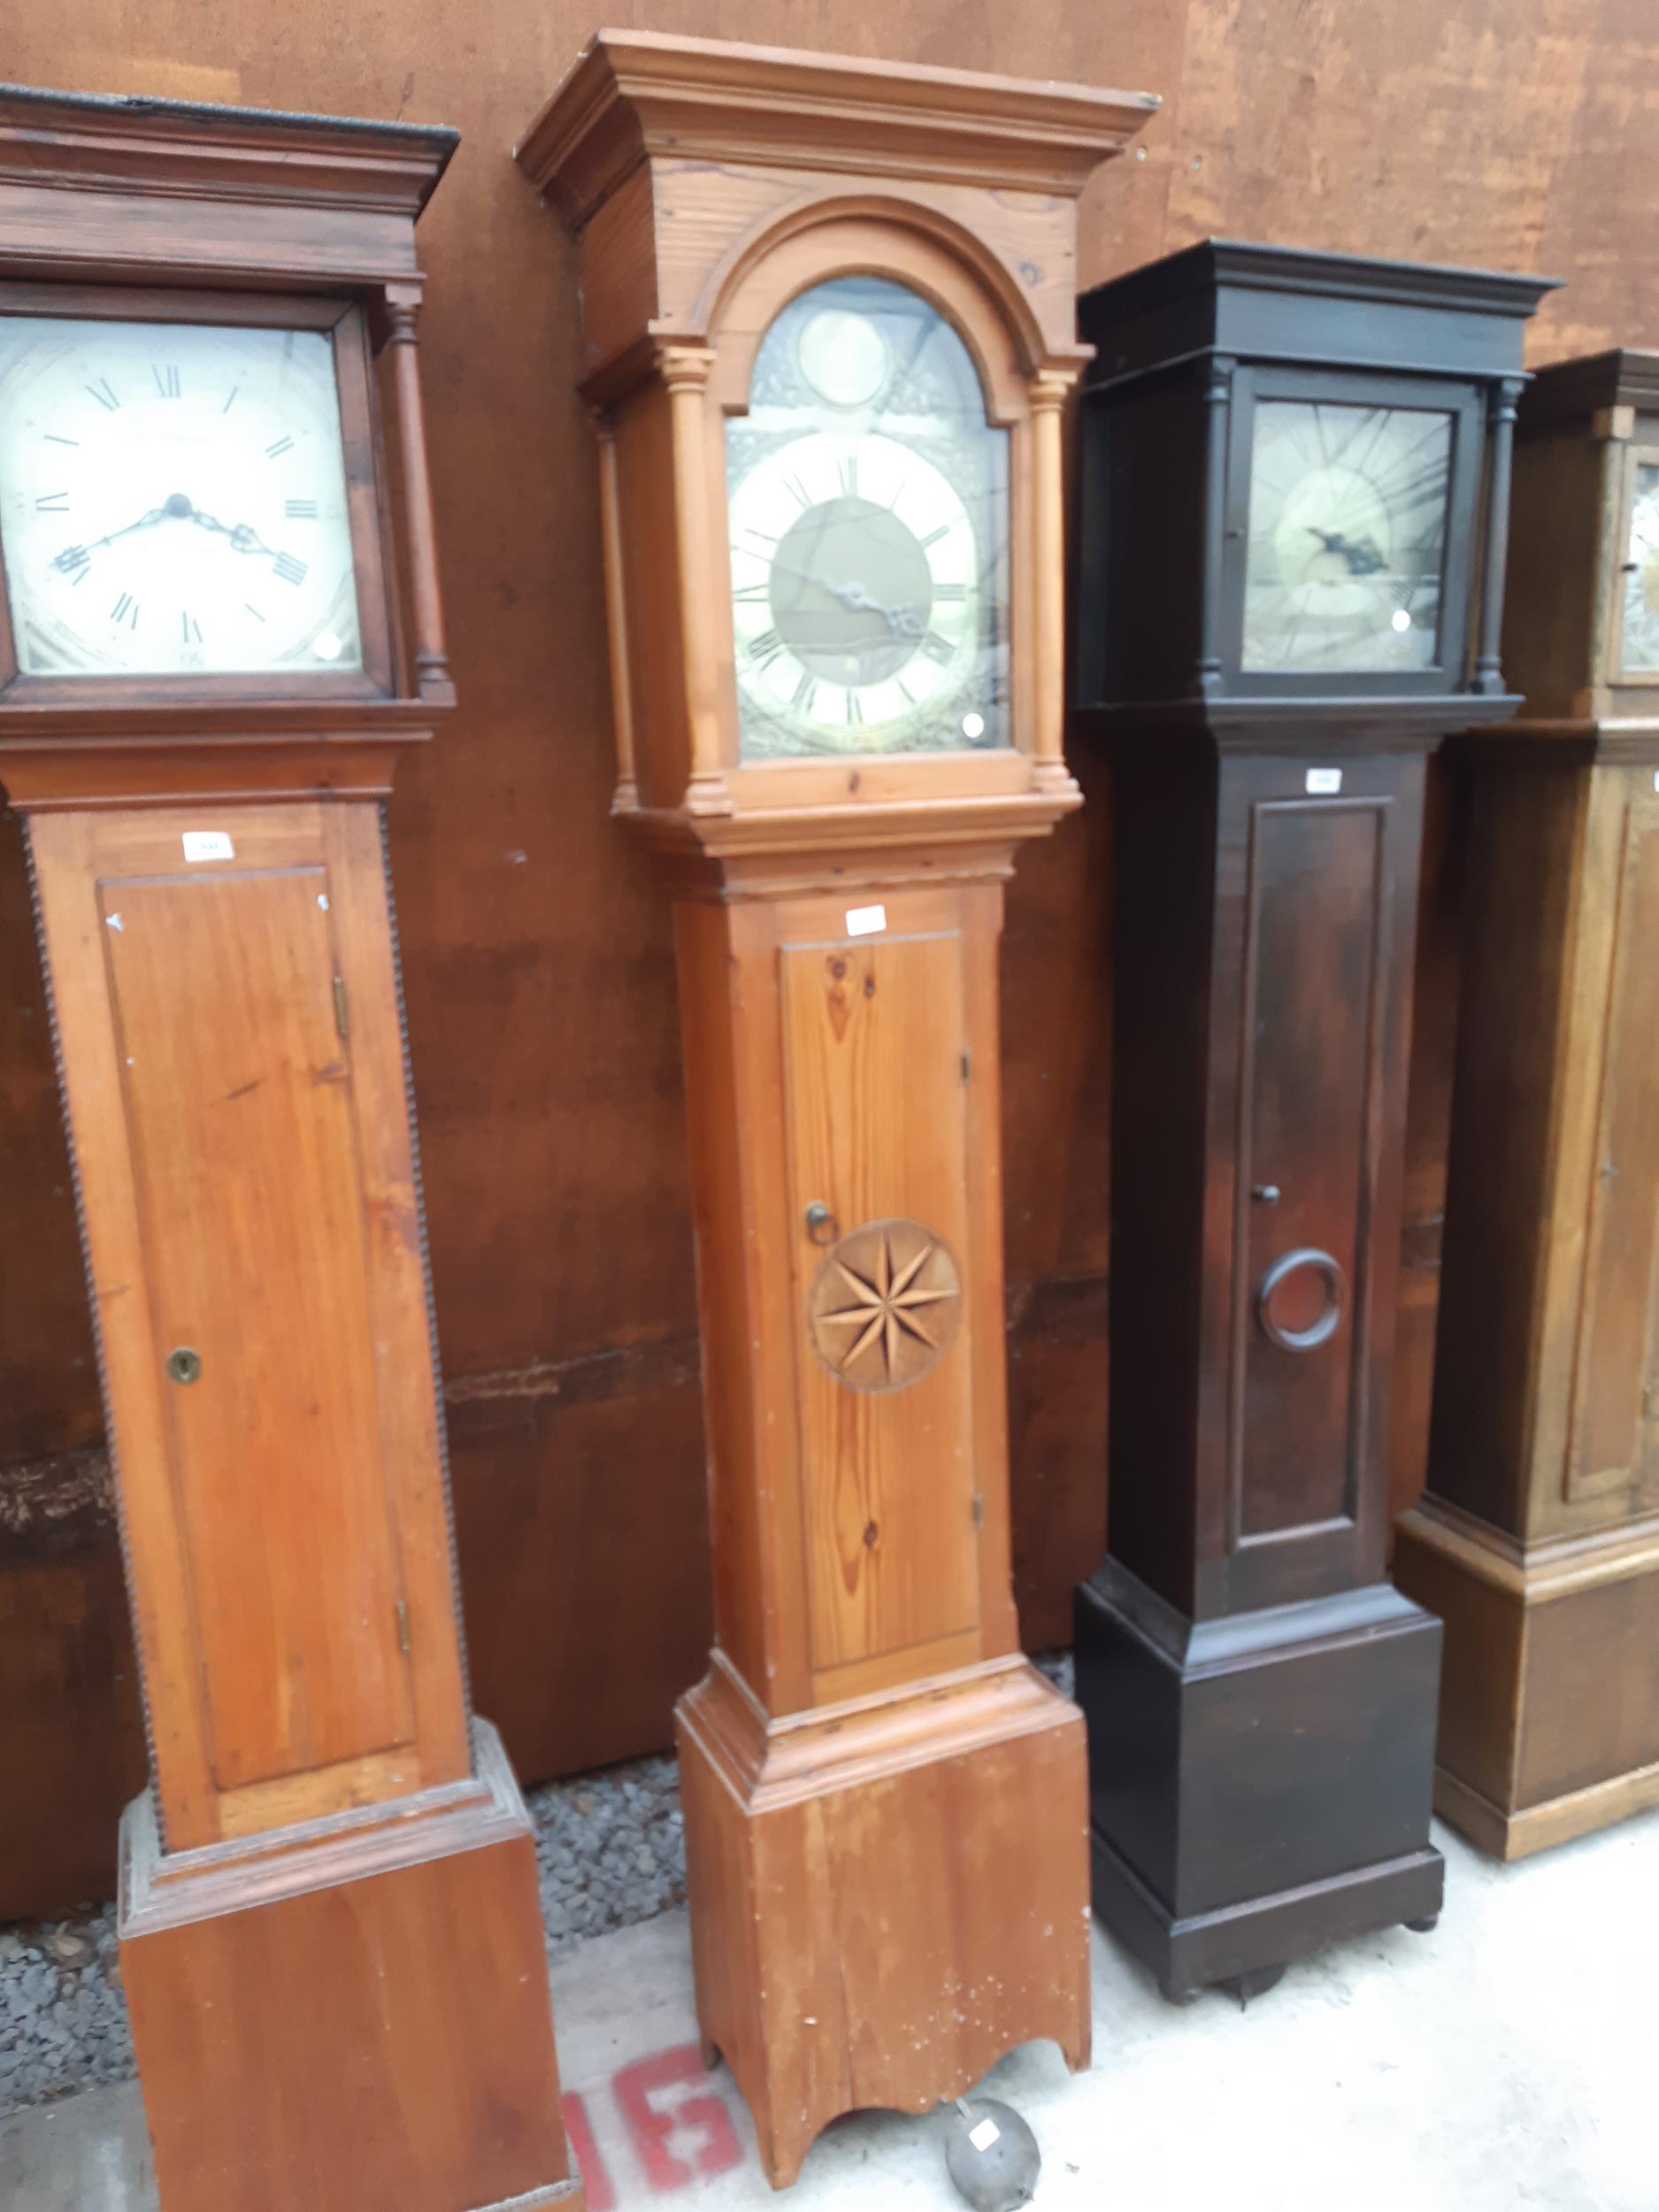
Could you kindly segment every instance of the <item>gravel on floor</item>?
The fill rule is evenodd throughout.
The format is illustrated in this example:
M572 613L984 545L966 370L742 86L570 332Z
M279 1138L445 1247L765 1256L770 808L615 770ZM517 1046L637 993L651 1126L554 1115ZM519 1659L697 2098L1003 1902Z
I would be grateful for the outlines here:
M533 1822L549 1956L558 1955L586 1938L650 1919L685 1901L683 1826L675 1760L661 1755L541 1786L526 1793ZM20 2105L47 2102L98 2084L127 2079L136 2072L120 1979L113 1903L67 1918L0 1928L0 2115ZM1072 1687L1070 1655L1048 1654L1036 1662L1066 1693Z
M648 1919L685 1901L684 1851L676 1767L672 1756L660 1755L541 1786L526 1794L534 1826L543 1917L549 1957L588 1937ZM21 2105L49 2101L98 2084L130 2078L135 2067L120 1978L113 1903L59 1921L19 1924L0 1930L0 2114Z

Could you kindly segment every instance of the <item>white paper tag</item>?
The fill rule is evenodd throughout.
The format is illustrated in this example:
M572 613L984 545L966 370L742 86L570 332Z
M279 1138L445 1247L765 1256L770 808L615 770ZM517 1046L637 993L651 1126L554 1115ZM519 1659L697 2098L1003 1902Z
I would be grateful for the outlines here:
M233 841L227 833L216 831L196 831L182 833L182 843L185 860L194 863L234 859Z
M846 910L845 920L847 933L856 936L884 932L887 926L885 906L880 903Z
M1000 2139L1000 2130L995 2121L987 2116L980 2121L970 2132L969 2140L976 2150L983 2153Z
M1310 795L1332 795L1340 792L1342 782L1342 772L1340 768L1327 767L1310 767L1306 771L1305 789Z

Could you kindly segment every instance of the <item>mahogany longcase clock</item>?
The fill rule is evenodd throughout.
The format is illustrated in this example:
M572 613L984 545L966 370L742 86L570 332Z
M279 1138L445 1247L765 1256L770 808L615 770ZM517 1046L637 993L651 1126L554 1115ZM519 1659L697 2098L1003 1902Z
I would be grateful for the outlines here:
M1095 1908L1174 1996L1223 1979L1261 1987L1290 1958L1333 1937L1437 1914L1443 1871L1428 1838L1440 1625L1385 1579L1386 1408L1398 1246L1408 1028L1425 756L1448 729L1513 712L1496 662L1510 437L1525 322L1545 287L1532 280L1211 241L1088 294L1080 320L1097 349L1084 401L1076 699L1112 758L1115 881L1110 1553L1077 1601L1078 1694L1089 1720Z
M1517 434L1503 660L1526 702L1514 725L1457 741L1454 756L1463 798L1465 933L1427 1494L1399 1526L1395 1571L1402 1586L1443 1617L1446 1636L1436 1783L1437 1809L1483 1847L1512 1858L1659 1802L1659 1010L1652 961L1659 916L1659 356L1614 352L1542 370L1523 396Z
M150 1735L152 1782L122 1821L120 1955L165 2212L452 2212L580 2202L565 2154L530 1825L495 1736L467 1710L415 1143L380 812L395 763L453 703L442 635L416 352L415 220L454 149L444 130L11 91L0 95L0 779L26 826L73 1158ZM402 500L388 498L376 352L395 390ZM406 631L394 579L401 560L413 613Z
M716 1558L716 1644L708 1674L678 1710L699 2011L707 2053L723 2053L751 2105L769 2177L786 2183L826 2120L856 2105L918 2110L968 2086L1010 2043L1052 2036L1077 2067L1089 2047L1087 1854L1081 1718L1019 1654L1010 1581L998 1119L997 961L1002 884L1021 841L1046 833L1079 799L1063 761L1061 405L1079 369L1071 277L1076 195L1156 104L1144 97L668 37L601 33L533 127L518 157L577 233L588 397L597 418L622 818L657 854L673 896L685 1043Z

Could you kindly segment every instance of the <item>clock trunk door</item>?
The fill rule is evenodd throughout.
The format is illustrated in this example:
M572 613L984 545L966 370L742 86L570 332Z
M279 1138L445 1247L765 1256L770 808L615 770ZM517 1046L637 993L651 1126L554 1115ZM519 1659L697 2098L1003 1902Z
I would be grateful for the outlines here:
M371 1221L364 1202L348 1023L334 947L329 869L303 864L105 878L98 888L108 986L144 1250L165 1434L211 1776L229 1829L250 1824L234 1810L239 1793L273 1814L296 1777L332 1771L347 1801L365 1761L380 1769L416 1735L396 1530L380 1432L369 1285Z
M1232 1608L1308 1599L1381 1573L1379 1517L1363 1509L1363 1472L1379 1443L1398 1229L1397 1145L1402 1106L1403 978L1409 956L1410 885L1402 880L1402 857L1415 834L1390 784L1420 772L1413 764L1349 763L1338 793L1309 796L1309 774L1294 760L1225 766L1222 805L1234 818L1230 848L1244 869L1240 989L1222 1000L1240 1009L1242 1031L1225 1058L1238 1071L1235 1258L1231 1298L1227 1589Z
M1653 987L1650 952L1659 935L1659 805L1651 769L1596 771L1595 807L1617 813L1618 857L1609 973L1600 979L1607 1010L1588 1182L1582 1294L1573 1374L1566 1497L1572 1503L1601 1497L1619 1514L1659 1503L1659 999Z
M967 1120L964 947L952 900L927 894L904 903L889 894L880 934L848 935L845 902L807 902L785 911L780 959L789 1183L797 1231L795 1277L803 1331L799 1350L801 1437L811 1665L819 1700L856 1694L885 1682L979 1656L979 1587L968 1297Z

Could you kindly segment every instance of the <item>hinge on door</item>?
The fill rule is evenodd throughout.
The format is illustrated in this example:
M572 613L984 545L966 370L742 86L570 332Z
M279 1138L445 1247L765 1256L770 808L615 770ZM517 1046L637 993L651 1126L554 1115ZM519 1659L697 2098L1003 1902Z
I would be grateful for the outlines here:
M984 1514L983 1499L981 1494L976 1493L972 1495L972 1507L973 1524L976 1529L982 1529L984 1525Z
M408 1603L406 1600L399 1599L396 1607L399 1647L402 1653L406 1655L411 1652L411 1636Z
M971 1053L964 1049L960 1057L961 1079L964 1084L971 1080Z
M342 977L337 973L333 977L333 987L336 1026L339 1036L343 1040L348 1036L348 1019L346 989Z

